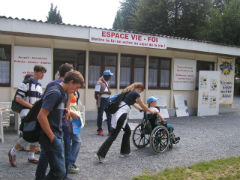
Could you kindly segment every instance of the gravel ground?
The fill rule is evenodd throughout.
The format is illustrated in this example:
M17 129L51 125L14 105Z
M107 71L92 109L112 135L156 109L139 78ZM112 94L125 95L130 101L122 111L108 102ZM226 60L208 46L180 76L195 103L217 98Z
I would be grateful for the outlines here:
M149 147L139 150L134 147L131 141L131 147L132 151L131 156L124 158L119 157L122 132L112 146L106 158L106 162L102 164L98 163L95 156L97 149L108 136L101 137L96 135L96 125L95 121L88 121L85 127L81 133L82 145L78 159L77 164L80 168L79 174L68 176L74 180L97 180L101 179L110 180L129 180L134 176L138 175L147 171L155 172L163 170L166 168L172 168L178 166L187 166L197 162L234 156L239 156L240 148L239 128L240 126L240 113L236 112L224 113L218 116L202 117L171 118L168 122L172 124L175 128L176 135L181 137L180 143L174 146L172 150L167 151L162 154L153 154ZM20 151L17 155L17 167L14 168L9 165L7 153L9 149L15 142L17 138L16 133L10 130L5 130L6 140L4 144L0 144L0 180L17 180L34 179L34 175L36 166L27 162L27 153ZM104 125L106 131L106 122Z

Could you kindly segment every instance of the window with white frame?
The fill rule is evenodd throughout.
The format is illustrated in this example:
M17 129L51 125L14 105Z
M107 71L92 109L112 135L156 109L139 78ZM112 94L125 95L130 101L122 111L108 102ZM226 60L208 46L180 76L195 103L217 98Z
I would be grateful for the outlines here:
M107 53L94 52L90 52L89 57L89 77L88 83L89 87L94 87L104 71L105 70L109 70L114 74L111 78L110 81L110 85L112 88L116 87L117 63L117 54Z
M148 86L150 89L165 88L167 89L170 88L171 74L171 59L158 57L150 57L149 60L149 69L148 82Z
M142 82L144 85L145 81L145 74L146 58L145 56L127 55L121 55L120 72L120 87L124 88L134 82Z
M0 45L0 86L10 86L10 81L11 77L10 79L11 69L11 46L9 45Z

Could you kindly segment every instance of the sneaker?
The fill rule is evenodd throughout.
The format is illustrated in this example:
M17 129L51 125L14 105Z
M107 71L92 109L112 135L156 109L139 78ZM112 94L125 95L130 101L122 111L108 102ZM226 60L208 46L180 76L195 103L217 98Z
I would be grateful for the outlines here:
M73 174L77 174L79 171L80 169L76 166L72 165L68 167L68 173Z
M173 144L175 144L179 143L180 139L180 137L175 137L173 140Z
M99 130L97 131L98 135L103 136L104 136L103 130Z
M97 154L97 158L99 162L99 163L103 163L105 160L105 158Z
M129 157L131 153L125 154L120 153L120 157L123 158Z
M28 162L35 164L38 164L39 160L35 158L32 159L28 158Z
M9 161L12 167L16 167L16 155L13 155L11 154L12 148L11 148L8 153Z

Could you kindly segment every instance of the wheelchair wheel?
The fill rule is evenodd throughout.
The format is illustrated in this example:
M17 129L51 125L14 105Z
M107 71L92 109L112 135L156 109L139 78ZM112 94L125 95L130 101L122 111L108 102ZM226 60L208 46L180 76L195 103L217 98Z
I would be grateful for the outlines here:
M169 132L166 127L162 126L158 126L154 128L151 134L150 143L151 149L152 147L153 152L157 153L161 153L167 150L170 142Z
M133 132L132 138L134 146L138 148L143 148L147 146L149 144L150 140L150 134L148 134L146 133L144 128L143 125L144 124L141 124L137 125Z

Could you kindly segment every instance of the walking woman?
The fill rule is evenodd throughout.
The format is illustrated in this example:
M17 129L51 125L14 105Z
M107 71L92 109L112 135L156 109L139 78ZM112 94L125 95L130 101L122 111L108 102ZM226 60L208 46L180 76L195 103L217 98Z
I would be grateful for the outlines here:
M122 101L119 106L120 107L116 113L112 115L112 125L113 129L111 134L110 135L101 146L98 151L97 155L99 162L103 162L103 161L113 142L117 137L123 127L124 133L122 140L120 154L122 156L126 156L130 154L130 142L131 130L127 122L127 116L130 110L130 106L133 105L136 109L141 110L147 111L154 114L156 112L151 110L143 103L143 102L140 96L140 93L144 91L144 87L142 83L134 83L126 87L123 91L123 93L127 93ZM137 102L140 106L140 107L135 103Z

